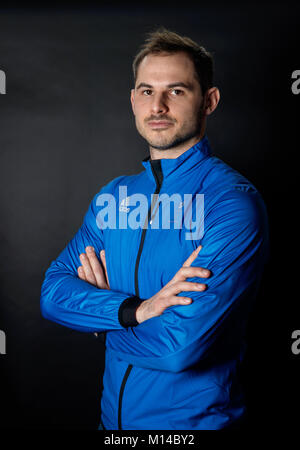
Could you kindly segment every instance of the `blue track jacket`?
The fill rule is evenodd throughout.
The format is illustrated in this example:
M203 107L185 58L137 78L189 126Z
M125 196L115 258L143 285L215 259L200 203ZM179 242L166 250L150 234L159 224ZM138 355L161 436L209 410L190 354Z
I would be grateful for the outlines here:
M82 332L104 332L106 336L105 367L101 405L101 420L106 430L203 430L221 429L233 423L245 413L245 405L238 378L239 366L245 350L245 328L268 254L268 228L266 210L260 194L250 182L219 159L212 156L208 139L205 135L200 141L177 158L156 160L145 158L142 162L145 169L137 175L118 177L109 183L93 198L78 232L47 270L41 293L41 310L43 317ZM168 307L162 315L138 324L135 319L135 311L140 302L151 297L170 281L188 257L201 244L202 248L192 265L209 269L213 273L209 279L191 278L186 280L207 283L207 290L202 292L184 292L177 294L192 298L192 304ZM77 269L81 264L78 256L91 244L97 253L105 249L110 290L100 289L78 278ZM162 194L180 194L182 202L174 206L169 215L164 213L168 205L159 199ZM141 210L135 194L143 194L148 200L149 211ZM203 211L203 217L198 218L198 232L192 233L196 211ZM180 220L179 211L190 215L188 221ZM115 217L115 226L107 225L109 215ZM186 201L183 194L191 194ZM111 196L116 199L115 208ZM163 227L162 216L166 222Z

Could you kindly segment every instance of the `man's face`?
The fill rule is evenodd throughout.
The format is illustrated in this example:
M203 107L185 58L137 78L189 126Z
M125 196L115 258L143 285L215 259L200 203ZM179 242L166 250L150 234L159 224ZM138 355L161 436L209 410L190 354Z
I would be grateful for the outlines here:
M200 85L197 79L194 64L186 53L180 52L173 54L148 55L140 62L135 88L131 92L131 100L137 128L139 132L146 140L151 147L160 150L165 150L174 148L200 135L201 124L204 117L202 113L203 99Z

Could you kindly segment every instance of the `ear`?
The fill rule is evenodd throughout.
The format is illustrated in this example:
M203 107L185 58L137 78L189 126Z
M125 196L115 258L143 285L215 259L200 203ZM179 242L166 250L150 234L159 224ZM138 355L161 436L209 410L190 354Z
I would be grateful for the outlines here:
M216 108L219 102L220 98L220 92L218 88L217 87L213 87L209 89L208 89L205 94L205 115L210 115Z
M130 97L132 108L134 114L135 116L135 89L131 89L131 93Z

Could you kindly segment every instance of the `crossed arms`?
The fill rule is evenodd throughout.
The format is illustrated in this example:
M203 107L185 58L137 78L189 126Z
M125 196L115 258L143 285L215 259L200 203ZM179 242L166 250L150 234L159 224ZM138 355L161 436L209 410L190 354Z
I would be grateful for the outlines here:
M96 195L92 201L81 228L60 255L51 265L46 273L41 295L41 310L44 317L80 331L93 332L107 331L106 345L108 349L121 359L138 366L154 369L174 371L181 371L205 356L238 305L244 305L246 312L252 300L264 265L266 253L266 226L259 198L254 194L238 190L225 193L212 212L206 222L206 231L201 243L202 248L198 247L165 287L152 297L140 303L136 311L136 318L138 325L124 328L119 321L119 309L130 294L109 289L108 279L105 275L105 258L101 256L104 272L96 256L104 249L103 240L96 225ZM91 258L83 254L90 245L94 248ZM205 287L198 279L207 277ZM209 268L210 272L206 275L202 267ZM187 298L191 300L187 303L183 302Z
M189 277L191 278L195 277L206 278L210 277L210 271L199 267L190 267L191 263L195 260L202 246L198 246L192 253L172 279L157 293L147 300L140 303L135 312L136 322L141 323L153 317L161 315L167 307L178 305L186 305L191 303L192 299L188 297L177 296L180 292L189 291L200 292L206 290L206 285L202 283L184 281ZM109 284L105 256L105 250L101 250L100 255L101 260L104 270L103 270L92 246L88 246L85 253L80 254L80 260L83 265L78 267L78 274L79 278L101 289L110 289Z

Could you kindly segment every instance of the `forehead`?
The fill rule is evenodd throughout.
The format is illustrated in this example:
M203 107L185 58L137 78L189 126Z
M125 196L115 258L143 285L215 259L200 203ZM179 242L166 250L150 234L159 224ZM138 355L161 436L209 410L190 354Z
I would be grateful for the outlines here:
M162 83L164 82L171 83L176 81L195 83L197 80L194 64L190 57L184 52L179 52L172 54L164 53L147 55L141 62L138 68L137 78L137 82L153 82Z

